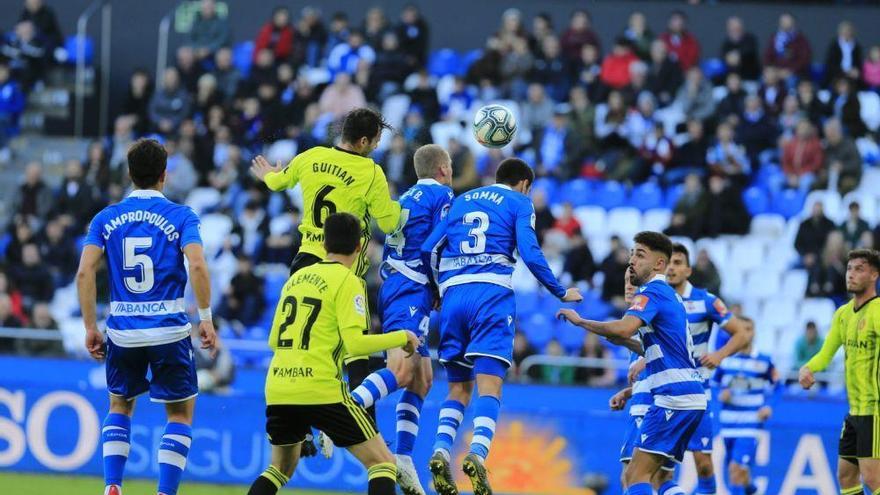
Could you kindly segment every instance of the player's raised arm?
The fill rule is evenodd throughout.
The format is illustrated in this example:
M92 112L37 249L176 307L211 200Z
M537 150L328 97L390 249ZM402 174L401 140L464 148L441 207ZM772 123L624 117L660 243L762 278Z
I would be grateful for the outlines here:
M213 324L210 303L211 296L210 277L202 246L200 242L191 242L182 247L189 264L189 279L193 289L198 306L200 320L199 329L203 349L215 349L217 337Z
M87 350L94 359L99 360L104 359L105 353L103 346L104 342L102 333L98 330L96 308L96 274L103 252L102 248L94 244L87 244L83 250L76 278L78 296L86 332L85 346Z
M279 162L273 167L263 156L257 155L252 161L250 171L256 178L265 183L270 190L277 191L293 188L299 180L297 169L294 165L295 157L286 168Z
M800 369L799 376L799 381L803 388L808 389L816 382L812 372L817 372L825 370L831 362L838 349L842 344L840 336L840 327L838 315L835 314L831 327L819 352L814 356Z
M378 165L375 165L375 176L367 192L366 200L369 214L375 219L379 227L384 233L389 234L396 230L400 221L401 208L398 202L391 199L387 181L384 173Z
M516 236L517 250L531 272L545 288L558 298L566 302L579 302L582 298L578 289L574 288L566 290L558 281L549 266L539 245L534 227L535 212L531 201L524 201L517 212L516 223Z

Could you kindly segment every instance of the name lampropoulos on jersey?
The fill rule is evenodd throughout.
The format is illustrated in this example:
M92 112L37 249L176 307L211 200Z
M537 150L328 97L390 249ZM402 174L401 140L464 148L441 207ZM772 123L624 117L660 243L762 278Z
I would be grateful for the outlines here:
M160 214L144 210L128 211L108 220L104 225L102 235L105 241L109 239L112 233L119 227L127 223L134 222L145 222L154 226L165 234L169 242L173 242L179 239L180 235L176 228L170 221Z

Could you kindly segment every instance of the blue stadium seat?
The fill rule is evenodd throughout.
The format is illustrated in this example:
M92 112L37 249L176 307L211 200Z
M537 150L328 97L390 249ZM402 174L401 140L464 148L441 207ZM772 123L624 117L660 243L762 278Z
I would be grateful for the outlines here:
M70 65L77 65L78 49L77 36L75 35L66 37L64 43L64 48L68 55L66 63ZM85 65L89 66L92 65L94 57L94 40L89 37L85 37L83 41Z
M702 61L700 66L706 78L710 80L719 80L726 75L727 68L724 62L719 58L710 58Z
M781 190L785 184L785 176L778 164L768 163L761 166L756 176L756 185L765 190L773 194Z
M673 209L684 191L684 184L676 184L678 185L671 186L665 189L664 206L668 209Z
M798 215L802 210L806 197L805 192L795 189L784 189L772 197L772 212L777 213L783 216L788 220Z
M259 340L264 340L268 338L269 332L270 327L257 326L253 326L248 328L246 334L245 334L248 339Z
M549 204L557 194L559 187L558 182L553 178L537 178L532 187L532 194L538 190L542 190L548 203Z
M556 321L556 338L562 347L569 353L573 353L577 351L582 347L586 332L581 328L570 324L566 322Z
M458 69L456 75L460 76L464 76L471 65L478 60L483 56L483 49L476 49L470 51L466 53L461 57Z
M245 41L235 45L233 49L233 64L245 78L249 73L251 68L255 46L253 41Z
M605 208L607 210L624 205L626 195L624 187L619 182L613 181L607 181L599 184L594 193L594 203L598 206Z
M439 77L457 73L463 61L456 51L448 48L444 48L433 52L429 57L427 66L429 74Z
M5 258L8 247L12 239L12 235L8 233L4 233L6 234L0 235L0 259Z
M759 214L770 212L770 200L766 191L758 187L750 187L743 192L742 199L747 209L752 216Z
M522 317L526 317L538 311L541 303L541 298L536 296L534 293L516 293L515 296L517 314Z
M288 277L286 273L280 272L271 272L266 274L265 278L264 293L264 298L267 303L273 303L277 300L282 288Z
M520 328L524 333L528 342L538 349L543 349L554 336L554 322L543 314L539 313L534 313L520 321Z
M569 202L575 207L593 204L594 198L594 190L593 183L585 179L575 179L562 185L560 192L557 196L559 199L551 198L551 203L555 204L563 202Z
M826 73L826 68L824 64L816 62L810 65L810 76L814 83L818 84L822 84L824 81Z
M656 183L650 182L645 183L636 187L632 190L628 201L629 205L638 209L643 212L652 209L661 207L663 203L663 191Z

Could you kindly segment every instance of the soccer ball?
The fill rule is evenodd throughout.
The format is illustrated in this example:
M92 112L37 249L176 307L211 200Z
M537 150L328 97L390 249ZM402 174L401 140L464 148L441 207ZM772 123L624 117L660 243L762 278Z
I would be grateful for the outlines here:
M491 104L480 108L476 113L473 124L473 131L476 141L482 145L491 148L500 148L505 146L511 142L515 136L517 127L516 119L511 110L504 106L495 104Z

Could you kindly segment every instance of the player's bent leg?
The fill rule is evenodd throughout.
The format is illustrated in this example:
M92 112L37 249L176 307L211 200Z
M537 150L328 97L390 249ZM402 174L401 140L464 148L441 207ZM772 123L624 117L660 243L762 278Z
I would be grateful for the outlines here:
M838 457L838 482L841 489L841 495L862 495L863 491L862 483L860 477L860 468L858 462L855 458L848 458Z
M508 365L497 358L480 356L475 359L474 368L479 396L475 402L473 435L470 450L461 467L472 483L475 495L491 495L492 491L488 478L488 473L484 465L485 461L488 456L495 432L500 411L500 401L503 378L506 374Z
M419 355L414 355L406 360L413 362L413 369L411 382L401 395L396 410L397 419L396 430L397 439L395 447L395 454L398 471L398 482L404 495L424 495L424 490L418 478L418 473L411 457L419 429L419 421L424 398L430 390L433 374L430 358L424 358Z
M121 495L121 488L123 481L125 465L130 451L131 419L134 407L134 400L130 400L120 396L110 395L110 405L109 412L102 426L102 449L105 484L105 495Z
M474 386L474 378L473 369L460 363L450 362L445 362L449 389L446 399L441 406L438 428L433 449L434 452L429 462L429 469L431 473L435 491L440 495L458 495L458 490L453 477L450 465L452 450L458 429L463 419L465 407L470 403Z
M387 352L387 367L370 374L365 378L359 386L352 391L355 401L365 408L372 407L376 402L402 388L407 387L411 383L415 366L412 359L407 358L406 353L401 349L392 349Z
M717 490L711 453L695 451L693 454L698 477L698 485L695 493L698 495L714 495Z
M288 483L294 472L300 458L301 446L301 442L293 445L272 446L271 461L270 465L252 484L247 495L274 495L283 487Z
M730 484L729 489L730 495L745 495L749 479L749 468L732 461L728 467L728 473Z
M381 435L376 435L369 440L347 448L367 469L369 482L368 489L368 495L395 495L397 472L393 457Z
M192 440L192 430L191 426L195 401L194 397L175 402L169 402L165 404L168 421L158 451L159 472L158 493L165 495L176 495L182 478Z

